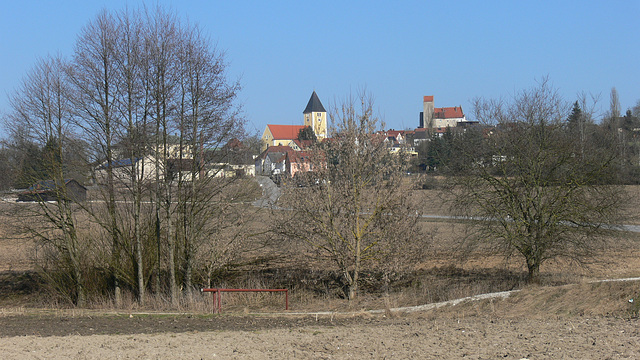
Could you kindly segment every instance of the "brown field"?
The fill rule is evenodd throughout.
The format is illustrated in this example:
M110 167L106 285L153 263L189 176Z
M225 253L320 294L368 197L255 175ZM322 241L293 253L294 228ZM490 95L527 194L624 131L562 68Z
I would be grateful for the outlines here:
M638 311L640 302L640 281L590 283L594 280L640 277L640 234L618 233L611 245L586 267L562 261L547 263L542 269L542 286L524 286L524 269L519 261L477 251L462 259L456 255L455 240L465 232L461 224L427 220L423 224L426 233L432 234L432 243L423 262L398 280L398 286L390 289L388 297L377 290L373 279L359 300L349 303L336 297L334 293L299 287L291 290L291 311L282 311L282 297L265 295L245 296L231 295L225 299L225 314L209 315L210 297L200 296L199 304L169 311L161 308L142 309L129 302L126 308L112 309L108 302L91 305L92 309L60 308L47 300L38 283L32 256L36 249L33 240L14 234L14 218L5 215L1 218L0 235L0 354L6 359L86 359L109 358L138 359L161 358L191 359L198 358L280 359L284 358L317 359L389 359L458 358L481 359L609 359L640 358ZM505 299L471 300L434 309L408 313L393 308L427 304L485 293L521 289ZM321 271L324 263L310 264L302 258L289 261L271 261L268 265L283 273L304 264L314 271L297 276L315 282L311 275ZM629 187L631 224L640 224L640 187ZM425 196L425 213L446 214L445 210L435 205L442 201L434 191L420 191L418 196ZM269 285L267 278L247 279L247 284ZM376 309L386 310L381 314L367 312ZM268 217L266 210L257 217Z
M389 312L385 315L373 315L363 312L349 314L297 315L280 314L268 315L157 315L76 311L61 311L49 312L20 309L5 309L0 320L0 353L8 359L155 359L164 358L187 359L200 358L277 359L288 358L311 359L396 359L495 359L631 359L640 357L638 319L632 316L629 294L638 294L638 281L625 283L583 284L551 288L528 288L504 300L466 302L460 305L408 314Z

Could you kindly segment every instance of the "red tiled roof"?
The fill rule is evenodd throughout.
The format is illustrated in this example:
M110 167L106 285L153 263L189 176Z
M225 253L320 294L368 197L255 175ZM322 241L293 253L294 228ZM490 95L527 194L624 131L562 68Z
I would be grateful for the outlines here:
M383 130L376 132L377 134L382 135L389 137L398 137L398 135L406 136L408 134L412 134L415 132L411 130L397 130L391 129L389 130Z
M456 118L460 118L464 117L464 115L461 107L457 106L459 107L450 107L434 108L434 118L441 119Z
M434 96L425 96L424 95L423 102L433 102L434 100Z
M285 154L288 152L292 152L294 151L291 147L287 146L270 146L260 154L259 157L263 159L266 158L267 154L272 153L281 153Z
M300 149L304 149L309 147L313 144L313 140L302 140L294 139L293 141Z
M269 124L267 125L272 135L274 140L288 140L297 139L299 134L300 130L306 126L298 125L277 125Z
M387 137L383 134L377 133L378 134L373 134L372 133L371 138L374 144L378 144L384 142L384 141Z
M239 140L236 138L233 139L228 142L228 143L223 146L223 148L228 149L239 149L244 148L244 144Z
M310 156L310 154L306 152L290 152L286 154L289 158L289 162L304 162L309 160Z

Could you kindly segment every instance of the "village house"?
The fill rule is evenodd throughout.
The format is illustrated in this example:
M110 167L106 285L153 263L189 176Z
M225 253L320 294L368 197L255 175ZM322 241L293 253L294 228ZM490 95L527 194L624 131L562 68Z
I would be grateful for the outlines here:
M286 165L287 153L294 151L290 146L270 146L261 153L255 160L255 174L265 176L284 174L287 166Z
M214 150L209 152L211 156L205 156L207 177L226 178L237 176L255 176L255 170L254 157L252 151L243 142L236 138L227 142L220 150Z
M143 157L128 158L113 160L110 164L106 161L97 166L94 172L95 184L102 185L106 184L108 175L108 170L110 167L116 183L123 185L129 185L133 176L134 171L138 180L145 181L150 181L155 179L156 160L153 156L149 155Z
M228 178L238 176L242 177L245 176L255 176L255 164L234 164L226 162L222 162L220 163L208 163L206 171L207 176L214 178Z
M313 171L313 165L310 159L310 154L306 152L302 151L294 151L286 153L285 166L285 173L287 177L294 178L297 173L303 173Z
M23 202L52 201L65 200L69 200L77 202L82 202L86 200L87 193L87 189L77 181L73 179L64 179L64 186L53 180L43 180L34 184L25 191L19 194L17 200Z
M379 131L375 134L382 137L385 144L389 149L393 153L398 152L402 150L412 156L417 156L417 153L410 140L412 140L415 133L415 131L411 130L397 130L392 129L388 130Z
M232 139L220 149L202 149L197 164L194 164L194 155L190 145L186 144L180 145L177 137L171 136L168 141L166 162L161 161L152 154L141 157L114 159L109 166L107 160L95 168L94 174L95 182L100 185L105 184L109 167L110 166L117 185L130 186L134 170L138 181L149 182L156 181L156 166L159 166L158 170L159 180L164 180L166 175L172 182L180 179L184 181L191 181L195 170L196 176L205 176L214 178L226 178L236 176L255 176L254 160L249 149L237 139Z

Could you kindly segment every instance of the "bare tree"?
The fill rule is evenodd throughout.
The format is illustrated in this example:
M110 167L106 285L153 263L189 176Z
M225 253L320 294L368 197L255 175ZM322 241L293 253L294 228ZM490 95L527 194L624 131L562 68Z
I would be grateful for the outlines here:
M280 212L285 218L279 221L275 231L287 238L299 239L332 261L343 275L346 296L353 300L358 293L361 271L392 252L401 250L396 245L420 244L422 240L416 237L417 213L410 200L409 194L403 183L402 174L408 163L403 153L393 154L386 145L383 137L374 133L383 124L373 113L373 102L370 96L362 94L356 99L350 98L335 108L331 114L331 119L336 128L332 137L318 144L308 155L308 166L311 171L304 188L291 188L283 195L284 207L291 210Z
M162 248L167 250L167 269L169 277L169 291L172 304L176 307L178 300L177 284L175 269L175 247L173 234L172 201L172 190L168 164L172 119L176 116L174 99L177 83L176 68L179 37L179 24L175 14L165 12L160 6L145 11L144 51L147 55L146 62L145 82L149 92L150 100L150 116L155 126L153 133L153 150L155 173L155 184L153 194L155 206L157 247L158 254L156 273L156 289L160 292L160 267L162 263Z
M540 268L547 260L559 257L566 257L578 261L585 261L602 244L603 236L612 224L617 224L621 203L621 189L609 184L615 176L615 153L604 148L591 147L582 153L581 147L565 129L564 122L568 114L568 106L545 78L537 87L518 92L511 102L477 99L475 108L478 119L496 128L485 140L490 151L482 158L471 158L466 176L459 177L454 206L461 214L475 220L472 224L476 232L472 239L493 245L495 249L509 256L515 254L522 257L526 264L530 281L538 281ZM471 151L460 156L471 156Z
M24 87L12 97L13 111L7 122L12 124L14 143L23 145L38 163L31 173L46 174L57 184L63 184L78 141L69 136L72 128L77 127L86 144L90 144L101 201L88 202L79 206L92 221L90 225L101 229L99 239L105 245L95 251L107 253L109 271L116 306L121 305L121 288L136 290L140 304L144 304L147 286L154 278L155 292L163 291L161 277L166 275L171 304L178 305L180 280L188 288L193 286L193 273L211 268L211 262L203 259L203 254L215 253L214 244L222 244L233 230L244 221L247 211L238 211L256 188L249 186L233 186L235 179L214 178L225 168L211 163L225 160L220 149L222 144L244 133L236 99L239 83L227 80L224 53L217 50L197 27L180 22L176 15L156 7L140 11L102 12L83 29L77 41L74 55L68 65L57 59L42 61L26 79ZM47 205L49 219L64 236L65 241L76 241L78 236L69 202L59 201L57 214ZM71 243L62 244L68 249L74 249ZM63 191L59 198L67 198Z
M568 129L576 138L580 145L580 154L584 157L588 139L595 129L594 118L595 116L596 106L599 100L599 96L583 92L578 94L578 99L574 104L572 111L567 120Z
M619 96L615 87L614 86L611 90L610 97L610 106L609 115L611 119L616 120L621 116L621 112L619 100Z
M120 124L117 128L120 148L120 157L124 156L129 162L128 180L121 185L128 191L123 200L127 204L121 207L125 211L130 210L132 222L132 229L122 230L124 248L130 249L129 254L134 254L135 273L139 304L144 305L146 284L145 266L149 259L145 259L143 255L145 251L143 244L143 201L147 195L145 179L149 170L144 157L148 152L149 98L143 85L144 64L143 55L143 24L139 13L125 10L118 13L115 20L120 31L114 45L114 56L117 72L117 80L119 85L118 100L116 107ZM132 239L131 244L126 243L127 235L131 235Z
M111 253L110 270L114 287L114 296L117 307L121 304L120 258L122 243L122 238L118 224L118 216L116 204L116 180L113 172L115 159L114 146L117 142L118 128L120 124L117 109L119 89L118 84L116 53L115 45L119 35L119 29L113 15L106 11L102 11L94 20L84 27L76 43L75 53L69 71L69 77L75 90L73 98L78 124L84 130L84 134L90 139L90 143L96 144L98 159L104 160L106 173L104 197L107 209L107 219L100 220L111 241Z
M11 103L13 110L7 121L10 129L24 129L23 133L12 133L14 137L24 137L41 149L38 153L41 171L31 175L30 183L35 184L29 189L38 205L33 215L44 224L40 226L29 226L25 229L32 233L47 248L53 253L56 266L63 278L68 277L73 287L73 301L79 306L84 306L86 299L84 277L81 269L82 255L76 221L77 210L72 197L67 191L65 176L74 170L73 165L80 165L69 162L64 150L73 142L73 129L69 87L65 72L66 63L60 57L50 57L39 60L25 79L18 91L11 96ZM43 190L52 195L56 201L53 205L47 202L48 198L38 195ZM26 221L26 225L39 222ZM60 279L52 276L56 281Z
M632 115L637 118L640 118L640 100L637 100L635 105L633 106L632 111Z
M229 82L226 78L224 57L222 53L211 47L209 42L197 27L183 29L180 36L182 40L178 49L178 83L176 91L177 105L177 123L179 151L175 160L177 172L177 186L176 201L177 205L176 246L181 249L180 266L183 276L183 288L189 295L193 285L193 273L196 265L197 249L206 241L218 237L221 230L236 222L234 216L225 216L236 213L230 210L230 199L242 199L243 189L231 186L240 178L235 177L227 178L221 177L223 168L207 166L208 163L223 163L227 161L219 151L225 142L241 134L242 128L237 108L233 103L239 89L239 83Z

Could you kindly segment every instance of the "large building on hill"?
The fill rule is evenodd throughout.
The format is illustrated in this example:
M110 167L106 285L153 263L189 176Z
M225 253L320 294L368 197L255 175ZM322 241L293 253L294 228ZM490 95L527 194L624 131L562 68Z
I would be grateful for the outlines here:
M423 112L420 112L420 117L419 128L436 129L443 129L449 127L451 128L456 127L464 123L469 123L466 118L461 106L434 108L434 96L423 96Z
M327 137L327 113L314 90L303 112L303 125L280 125L268 124L265 129L262 136L262 151L266 150L269 146L288 146L298 140L298 134L304 127L308 126L312 128L315 134L318 139L323 139Z

